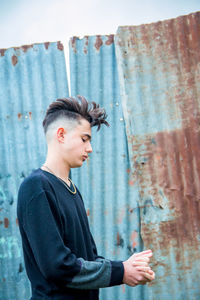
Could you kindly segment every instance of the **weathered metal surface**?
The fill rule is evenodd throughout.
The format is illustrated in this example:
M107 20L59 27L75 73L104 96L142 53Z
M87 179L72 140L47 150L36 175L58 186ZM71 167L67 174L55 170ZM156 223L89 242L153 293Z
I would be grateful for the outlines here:
M200 166L199 162L200 152L200 83L200 12L199 12L169 20L146 25L125 27L119 27L115 41L123 106L128 140L128 146L132 169L132 180L134 185L138 187L142 241L146 247L154 250L154 269L156 273L156 279L152 284L148 299L179 299L183 300L200 299L200 217Z
M22 300L29 299L30 293L29 285L25 271L21 246L21 242L16 215L16 205L18 188L23 179L34 169L40 166L44 161L46 149L42 126L42 120L48 104L53 101L58 97L64 97L68 96L68 89L64 55L62 43L56 43L34 44L35 45L0 50L0 130L1 134L0 147L0 252L0 299L5 300Z
M120 259L125 260L135 251L139 251L143 249L140 237L140 227L138 201L138 190L133 184L130 174L130 168L123 114L121 103L115 53L114 36L92 36L79 39L75 37L70 40L70 59L71 91L72 95L82 94L91 101L95 101L105 108L108 115L108 120L111 126L108 128L103 126L98 133L94 127L92 134L92 141L93 151L89 159L81 169L72 170L72 177L82 193L89 219L92 232L96 241L99 254L111 259ZM141 286L134 288L122 286L101 290L101 299L119 300L128 299L142 299L143 295L148 295L148 288Z

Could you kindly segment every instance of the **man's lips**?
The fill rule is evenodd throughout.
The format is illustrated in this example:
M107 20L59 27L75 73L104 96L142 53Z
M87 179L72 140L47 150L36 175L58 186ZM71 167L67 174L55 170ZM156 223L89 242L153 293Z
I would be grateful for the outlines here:
M89 156L83 156L83 160L85 161L88 157Z

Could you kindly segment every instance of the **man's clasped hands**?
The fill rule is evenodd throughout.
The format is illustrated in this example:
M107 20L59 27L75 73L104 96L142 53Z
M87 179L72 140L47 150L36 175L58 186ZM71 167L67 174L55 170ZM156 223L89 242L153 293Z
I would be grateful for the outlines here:
M135 286L141 284L143 285L155 279L155 274L149 265L150 259L151 258L153 254L151 250L145 250L147 251L140 252L136 254L134 254L127 260L123 262L124 268L124 272L123 283L128 285L131 286Z

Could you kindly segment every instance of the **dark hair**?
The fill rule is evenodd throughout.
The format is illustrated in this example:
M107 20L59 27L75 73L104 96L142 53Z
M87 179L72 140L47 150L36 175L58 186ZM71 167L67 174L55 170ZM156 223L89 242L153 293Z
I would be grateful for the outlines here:
M89 103L83 96L77 96L77 98L73 98L73 97L57 99L56 101L50 104L47 110L45 117L43 121L44 132L46 133L47 131L48 126L53 122L60 117L65 117L69 119L79 120L84 119L85 119L90 123L91 127L96 126L98 126L97 130L99 130L101 126L101 124L106 124L104 125L109 126L109 123L105 120L107 117L107 113L106 115L105 109L99 107L99 105L94 102Z

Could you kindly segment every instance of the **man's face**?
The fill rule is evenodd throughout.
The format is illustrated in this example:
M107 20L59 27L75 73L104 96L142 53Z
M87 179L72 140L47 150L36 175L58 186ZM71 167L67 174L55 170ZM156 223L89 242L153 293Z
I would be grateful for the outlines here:
M78 122L77 125L72 130L68 131L66 129L66 131L64 135L63 143L59 144L61 145L61 154L65 162L66 163L67 163L70 168L74 168L82 166L83 162L87 159L88 155L92 152L91 139L91 128L90 124L87 120L83 119L81 119L80 124Z

